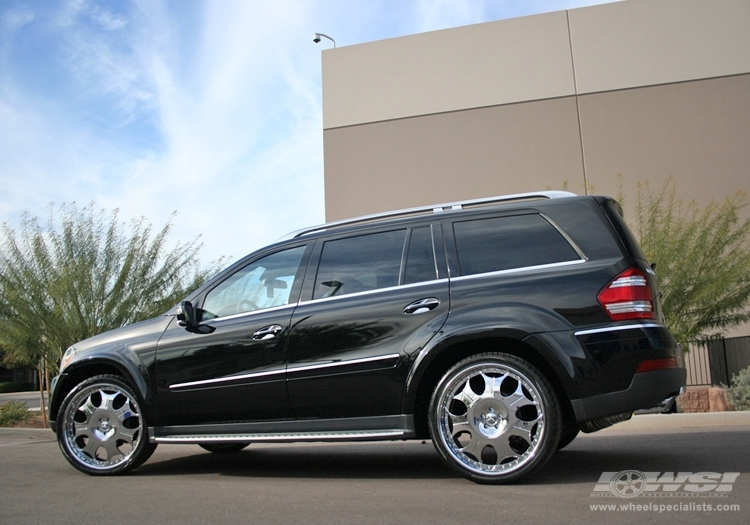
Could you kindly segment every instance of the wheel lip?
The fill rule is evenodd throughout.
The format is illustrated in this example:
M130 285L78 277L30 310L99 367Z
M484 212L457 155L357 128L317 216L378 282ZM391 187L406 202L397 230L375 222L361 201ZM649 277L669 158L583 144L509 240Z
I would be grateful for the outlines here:
M485 359L467 366L454 375L452 370L447 373L440 382L436 389L441 394L436 398L432 413L436 423L437 436L453 465L469 470L474 476L484 477L488 479L499 479L516 473L531 463L538 455L543 446L544 439L547 432L546 426L547 412L548 408L540 389L523 373L505 362L484 357ZM475 461L460 450L452 440L452 434L448 427L447 408L461 385L480 372L486 373L495 371L506 374L518 380L530 392L540 414L536 434L528 450L517 459L508 463L491 465Z
M65 454L78 469L95 473L106 473L121 470L133 460L140 445L145 438L145 425L141 407L134 393L121 385L111 380L101 380L85 385L69 394L70 398L64 402L60 414L58 439L64 450ZM76 413L88 397L88 396L97 391L107 391L109 390L124 395L136 410L134 416L138 418L139 423L137 427L138 437L132 441L130 450L127 454L119 455L115 461L99 461L84 454L75 441L75 432L77 424L74 419Z

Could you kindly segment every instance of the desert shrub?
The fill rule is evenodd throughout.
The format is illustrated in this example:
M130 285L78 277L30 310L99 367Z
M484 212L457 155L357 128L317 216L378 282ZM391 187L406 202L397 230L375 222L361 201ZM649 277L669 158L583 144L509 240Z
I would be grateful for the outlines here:
M732 380L732 386L727 389L727 397L730 404L737 410L750 410L750 367L741 370L738 374L733 375Z
M28 410L25 402L17 401L8 401L0 406L0 427L9 427L21 422L29 420L31 418L31 414Z

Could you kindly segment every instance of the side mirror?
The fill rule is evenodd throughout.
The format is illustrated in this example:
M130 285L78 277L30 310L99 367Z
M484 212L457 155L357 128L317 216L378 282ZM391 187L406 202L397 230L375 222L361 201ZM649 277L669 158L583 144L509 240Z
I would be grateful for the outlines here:
M213 332L215 328L208 325L201 325L197 322L195 310L191 302L189 301L182 301L176 316L180 326L185 327L186 330L193 333L198 333L205 334Z

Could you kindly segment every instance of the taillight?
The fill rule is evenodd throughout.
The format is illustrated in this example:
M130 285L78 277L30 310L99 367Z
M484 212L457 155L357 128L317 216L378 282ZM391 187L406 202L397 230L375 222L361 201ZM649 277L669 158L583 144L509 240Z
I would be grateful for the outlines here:
M653 297L645 274L637 268L631 267L621 273L610 282L597 296L598 301L613 321L640 319L651 319L655 317Z
M677 363L676 358L656 358L658 359L653 359L642 361L637 368L636 373L640 373L653 371L677 368Z

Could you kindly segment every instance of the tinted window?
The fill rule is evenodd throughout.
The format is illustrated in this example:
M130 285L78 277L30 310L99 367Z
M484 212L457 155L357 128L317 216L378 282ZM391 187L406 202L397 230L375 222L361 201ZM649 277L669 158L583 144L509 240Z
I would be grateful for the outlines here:
M322 252L315 287L314 298L337 296L399 285L400 268L406 234L406 230L398 230L329 241L325 243Z
M577 253L555 227L538 214L483 219L453 223L461 275L467 275L568 261L581 259Z
M306 246L302 246L272 254L255 261L237 271L209 292L204 302L202 316L203 320L288 304L295 277Z
M409 284L437 279L437 271L434 252L431 228L430 226L414 228L411 235L406 263L404 284Z

